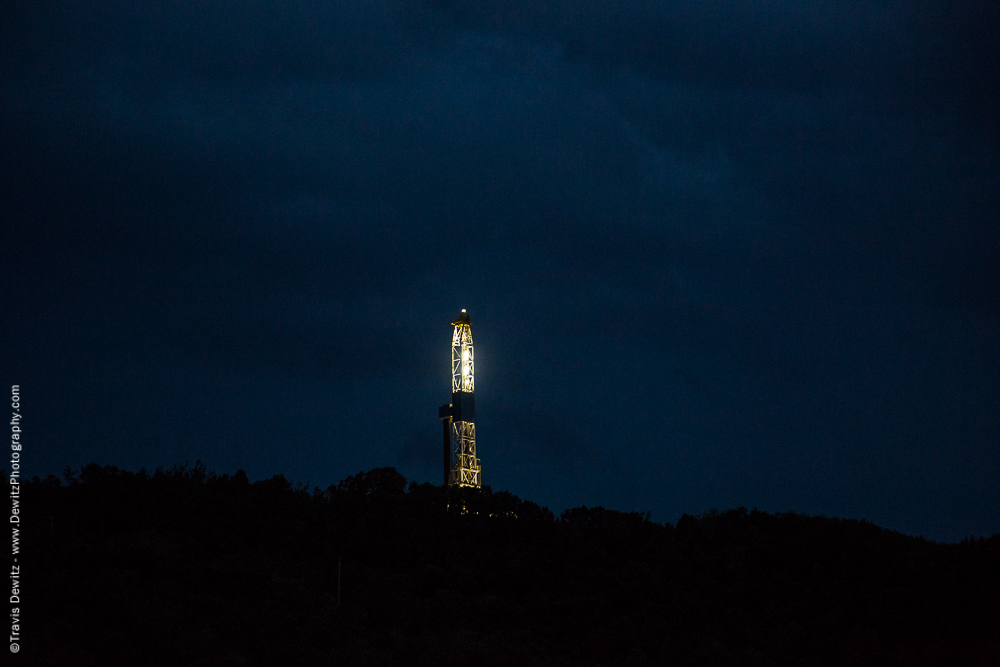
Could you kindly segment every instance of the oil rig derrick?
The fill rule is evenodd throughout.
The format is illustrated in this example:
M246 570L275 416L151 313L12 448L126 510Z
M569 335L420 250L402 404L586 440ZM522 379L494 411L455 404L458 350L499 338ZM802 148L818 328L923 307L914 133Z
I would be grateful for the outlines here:
M474 384L474 353L470 317L464 308L459 318L451 323L454 327L452 339L452 402L439 408L439 416L443 424L443 463L444 485L481 488L481 465L476 453Z

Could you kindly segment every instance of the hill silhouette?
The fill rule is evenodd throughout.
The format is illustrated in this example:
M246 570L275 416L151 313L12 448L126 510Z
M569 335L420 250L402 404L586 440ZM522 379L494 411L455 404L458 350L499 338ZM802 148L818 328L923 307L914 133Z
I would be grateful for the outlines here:
M410 482L390 467L357 474L325 490L292 484L282 476L251 483L242 471L217 476L199 465L146 473L90 464L81 470L22 483L22 657L37 665L830 665L995 664L1000 648L1000 536L945 545L881 529L869 522L739 510L681 517L676 525L651 522L648 515L585 507L566 510L558 519L546 508L503 491L456 489Z

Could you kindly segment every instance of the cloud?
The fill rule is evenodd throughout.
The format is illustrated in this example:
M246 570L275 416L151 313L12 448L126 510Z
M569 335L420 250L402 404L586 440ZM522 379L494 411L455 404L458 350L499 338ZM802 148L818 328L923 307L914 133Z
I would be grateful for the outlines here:
M703 477L727 454L709 489L734 488L738 479L821 475L834 508L836 480L869 463L884 475L911 436L925 447L961 412L970 442L981 440L992 422L959 406L988 404L992 368L997 290L989 269L998 262L996 133L983 112L994 94L982 67L991 63L988 4L817 2L454 2L26 4L11 7L0 25L0 140L6 248L17 248L17 262L2 262L6 335L22 352L17 369L43 369L66 403L87 376L115 389L115 414L140 414L130 393L142 386L142 410L177 398L157 388L174 360L184 360L184 382L200 381L206 400L250 386L223 407L236 432L251 440L264 400L252 398L269 380L296 398L302 438L327 439L331 420L315 415L307 397L355 394L393 416L379 436L405 445L379 445L416 469L424 466L422 416L445 400L436 390L453 310L467 306L482 329L484 430L497 456L543 485L525 455L543 467L569 466L583 489L620 445L619 412L645 414L630 435L655 490L692 460ZM366 440L343 455L354 466L375 455ZM909 427L918 413L935 415L921 435ZM871 464L862 453L877 444L885 460ZM128 432L141 440L145 418L136 415ZM786 497L749 484L759 498Z

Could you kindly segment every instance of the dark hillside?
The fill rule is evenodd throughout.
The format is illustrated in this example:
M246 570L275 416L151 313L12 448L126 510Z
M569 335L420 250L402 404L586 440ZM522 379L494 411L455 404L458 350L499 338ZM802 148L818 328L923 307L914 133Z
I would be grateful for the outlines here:
M862 521L738 510L681 518L676 526L657 524L640 514L585 507L568 510L557 519L546 509L505 492L456 490L410 483L390 467L357 474L324 491L293 486L281 476L251 484L242 470L231 476L210 474L201 466L135 473L91 464L62 483L54 477L23 483L23 659L36 665L796 665L995 665L1000 650L1000 536L944 545L898 534ZM338 558L341 563L341 602L338 610Z

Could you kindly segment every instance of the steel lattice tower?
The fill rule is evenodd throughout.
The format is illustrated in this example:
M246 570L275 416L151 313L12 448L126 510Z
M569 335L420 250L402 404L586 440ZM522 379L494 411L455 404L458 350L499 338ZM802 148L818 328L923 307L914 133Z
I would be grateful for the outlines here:
M439 418L443 419L444 469L444 484L481 488L481 466L476 454L474 384L474 353L470 318L464 308L459 318L451 323L454 327L452 342L452 403L439 407Z

